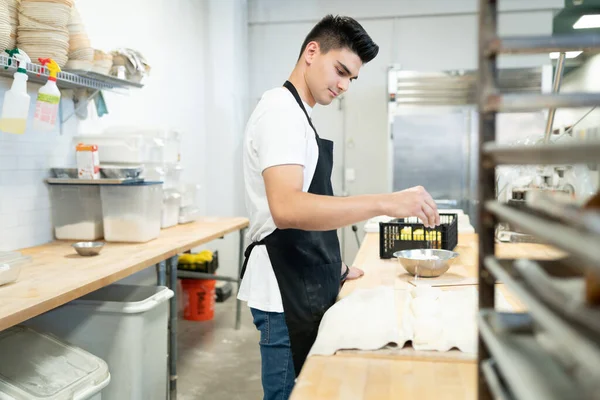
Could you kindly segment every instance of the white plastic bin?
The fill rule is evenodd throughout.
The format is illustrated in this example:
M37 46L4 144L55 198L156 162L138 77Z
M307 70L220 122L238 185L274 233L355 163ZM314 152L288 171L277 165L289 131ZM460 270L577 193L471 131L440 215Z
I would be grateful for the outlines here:
M200 194L201 186L198 184L180 184L180 191L182 198L181 203L181 207L198 206L198 199L200 198Z
M179 220L179 224L184 224L194 222L200 219L201 217L200 209L198 207L194 206L186 206L188 207L183 207L180 209Z
M162 156L163 163L176 163L180 161L181 139L181 134L178 132L171 129L148 127L134 127L118 126L116 127L111 127L104 130L104 135L117 136L117 137L132 136L141 136L150 139L160 139L164 145L164 150Z
M163 182L163 187L166 176L166 169L164 165L158 164L145 164L141 166L143 167L143 171L141 177L147 181L159 182Z
M145 242L159 237L161 226L161 213L163 198L163 191L161 183L151 182L123 185L104 185L100 186L102 204L105 240L111 242Z
M162 208L161 227L162 229L174 226L178 224L180 213L181 195L178 191L174 190L164 190L164 196Z
M101 392L109 383L111 379L107 365L103 360L77 347L65 343L51 336L23 326L16 326L0 332L0 400L7 400L99 400L103 398Z
M181 185L181 177L183 169L181 165L177 163L172 164L170 163L163 164L147 163L143 165L144 170L141 176L147 181L163 181L163 189L179 189Z
M97 145L100 164L119 163L140 164L148 162L155 163L164 163L170 161L174 156L167 156L164 139L148 137L143 135L109 135L102 134L98 135L85 135L73 137L77 143L83 142L84 143ZM172 161L177 163L177 160Z
M112 378L110 383L102 392L103 400L165 400L167 391L168 334L169 300L174 294L167 287L123 285L116 284L108 286L42 315L29 320L26 324L36 328L46 330L69 342L86 350L105 360L111 372Z
M178 189L181 183L181 178L183 169L180 164L166 164L165 169L166 174L163 185L164 189Z
M142 129L138 132L143 135L148 137L159 138L163 140L165 148L164 151L164 162L169 163L177 163L180 161L181 143L181 134L177 131L166 129L154 129L151 128L147 129Z
M79 240L92 241L103 237L103 227L102 206L100 192L100 187L96 185L60 185L52 184L50 186L53 220L56 238L62 240Z

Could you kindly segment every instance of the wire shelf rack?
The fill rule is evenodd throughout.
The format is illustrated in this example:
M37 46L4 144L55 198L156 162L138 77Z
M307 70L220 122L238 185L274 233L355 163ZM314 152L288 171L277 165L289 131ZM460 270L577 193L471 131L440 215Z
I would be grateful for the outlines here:
M68 89L85 88L95 90L110 90L132 88L143 88L142 83L133 82L105 75L90 71L74 71L70 72L62 71L57 75L57 87L64 89ZM30 82L40 83L44 83L48 80L49 74L48 69L40 65L32 63L28 63L25 67ZM13 58L6 55L0 55L0 75L5 76L12 76L16 71L17 61Z

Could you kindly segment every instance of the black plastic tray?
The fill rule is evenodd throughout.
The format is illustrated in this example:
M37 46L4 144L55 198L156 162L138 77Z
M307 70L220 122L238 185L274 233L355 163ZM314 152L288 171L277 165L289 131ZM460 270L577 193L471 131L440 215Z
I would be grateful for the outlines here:
M407 222L407 219L398 219L387 222L380 222L380 258L388 259L393 257L393 253L401 250L435 248L434 249L454 250L458 243L458 214L440 213L442 224L435 228L424 228L424 224ZM419 230L423 230L423 235L419 234Z

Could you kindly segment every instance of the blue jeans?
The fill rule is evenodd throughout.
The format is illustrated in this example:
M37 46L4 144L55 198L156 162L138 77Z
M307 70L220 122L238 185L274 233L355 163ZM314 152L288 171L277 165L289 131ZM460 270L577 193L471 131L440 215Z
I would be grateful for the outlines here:
M295 375L288 331L283 313L267 312L251 308L255 326L260 332L260 343L262 375L262 383L264 394L263 400L287 400L291 394L295 380Z

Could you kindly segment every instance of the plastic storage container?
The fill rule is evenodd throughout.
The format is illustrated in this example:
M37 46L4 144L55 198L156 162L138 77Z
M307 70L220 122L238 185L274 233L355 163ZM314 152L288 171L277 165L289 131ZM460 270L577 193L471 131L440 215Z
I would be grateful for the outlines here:
M166 176L166 167L163 165L147 164L142 165L143 171L141 177L147 181L158 182L163 182L163 186Z
M188 207L183 207L180 209L179 220L179 224L184 224L194 222L200 219L201 217L201 213L199 208L194 206L186 206Z
M181 134L178 132L170 129L154 128L124 127L113 127L105 129L104 134L120 137L127 136L140 136L151 139L160 139L164 145L164 162L169 163L176 163L180 161L181 139Z
M387 259L393 257L393 253L401 250L431 248L439 249L452 250L457 246L458 240L458 215L440 213L441 226L431 229L425 229L423 224L419 223L417 217L401 219L397 219L387 222L380 222L380 258Z
M165 169L166 175L162 186L166 189L178 189L181 183L181 178L183 169L180 164L166 164Z
M0 400L61 400L66 399L81 400L86 399L101 400L101 390L107 386L111 379L107 365L103 360L81 349L65 343L53 337L22 326L16 326L0 332L0 352L1 356L0 369Z
M112 163L117 163L140 164L148 162L153 163L177 162L177 159L173 160L173 156L169 157L166 153L165 143L162 139L149 137L141 135L110 135L102 134L100 135L85 135L73 137L76 142L81 142L98 145L98 149L99 159L101 164Z
M181 207L198 206L198 202L200 195L201 186L197 184L181 184L179 190L182 196Z
M91 241L102 238L104 233L103 228L102 201L101 203L100 187L96 185L60 185L52 184L50 187L54 226L56 239L63 240L80 240Z
M100 185L102 204L104 228L104 237L106 241L119 242L145 242L159 237L161 226L161 213L163 198L163 191L161 183L151 182L146 182L137 184L119 185Z
M27 321L27 325L48 331L67 341L88 351L105 360L111 372L112 380L103 392L103 398L110 400L165 400L167 393L167 371L169 299L173 296L173 292L166 287L121 285L110 285L40 316Z
M162 209L161 224L161 228L166 228L174 226L179 223L181 197L180 193L174 190L165 190L164 195Z
M10 283L15 282L18 278L20 274L21 268L24 265L32 261L30 256L24 256L17 252L0 252L0 286Z
M147 181L162 181L164 189L179 189L181 185L181 177L183 169L179 163L171 164L168 163L164 164L147 163L143 165L144 170L141 176Z

